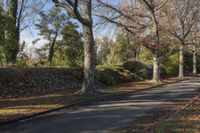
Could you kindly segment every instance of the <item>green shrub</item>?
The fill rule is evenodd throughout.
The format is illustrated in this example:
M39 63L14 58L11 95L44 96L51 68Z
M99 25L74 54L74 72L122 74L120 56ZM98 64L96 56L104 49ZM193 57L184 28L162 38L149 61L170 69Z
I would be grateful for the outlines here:
M26 68L29 67L28 63L24 60L18 60L16 63L16 67L22 68Z
M130 62L126 62L123 64L123 68L128 70L132 72L133 73L134 73L142 78L146 79L150 79L152 76L152 65L146 65L139 61L128 61Z
M197 73L200 73L200 54L197 54Z
M160 71L160 76L163 77L167 76L167 71L165 67L161 64Z
M192 73L193 69L193 54L191 52L185 51L184 54L184 71L185 69L184 73L187 74L187 75Z
M166 72L167 75L172 76L176 76L178 75L179 67L179 54L178 52L176 53L166 57L161 58L161 63L164 68L165 68Z
M105 85L114 85L114 84L127 82L134 81L138 81L139 79L136 75L129 71L121 67L117 66L113 67L102 67L97 69L97 73L96 78L97 82L100 82Z
M146 64L151 64L152 62L152 57L153 59L152 53L148 50L147 50L143 52L139 55L139 59L140 61L145 63Z
M103 71L105 70L102 70L98 71L97 79L99 83L100 81L102 84L111 85L118 83L116 82L114 77L111 73L105 72L109 70L107 70Z

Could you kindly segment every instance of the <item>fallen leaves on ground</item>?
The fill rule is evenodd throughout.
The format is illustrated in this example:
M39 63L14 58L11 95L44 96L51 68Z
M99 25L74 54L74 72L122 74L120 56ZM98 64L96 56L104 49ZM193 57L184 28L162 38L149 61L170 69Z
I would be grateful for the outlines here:
M156 132L161 132L165 133L171 132L176 133L186 133L184 132L191 133L200 133L200 98L199 98L193 102L186 108L180 112L177 116L170 119L160 125L155 131Z
M0 99L0 123L6 121L23 116L31 115L37 113L45 111L51 109L64 106L64 105L68 105L75 102L81 101L87 99L87 97L83 96L72 91L66 90L62 91L53 91L46 94L40 95L35 95L27 97L23 97L11 98ZM125 83L109 87L106 87L98 89L98 93L92 97L95 98L98 96L105 96L116 94L121 94L129 92L132 92L155 86L157 85L153 83L149 80L145 80L143 81L137 82ZM180 79L174 78L168 78L163 80L167 83L177 82L176 81Z

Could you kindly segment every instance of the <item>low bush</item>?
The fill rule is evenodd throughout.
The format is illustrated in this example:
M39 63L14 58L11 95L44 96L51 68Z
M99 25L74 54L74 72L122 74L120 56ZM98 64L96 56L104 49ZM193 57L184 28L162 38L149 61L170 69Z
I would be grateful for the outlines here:
M179 71L179 56L178 52L176 53L175 53L171 55L166 57L162 57L161 59L161 63L163 67L164 69L165 67L166 73L167 75L172 76L177 76Z
M161 64L160 71L160 76L162 77L166 77L168 75L167 72L166 68Z
M116 67L101 67L97 69L97 74L96 78L97 82L99 82L105 85L113 85L119 83L129 82L132 81L136 81L140 80L136 75L128 70L125 69L119 66L114 66Z
M132 72L133 73L134 73L142 78L146 79L150 79L152 76L152 65L146 65L143 63L139 61L128 61L130 62L126 62L123 64L123 68L128 70Z
M28 61L22 60L18 60L16 63L16 67L21 68L28 68L29 66L27 62Z

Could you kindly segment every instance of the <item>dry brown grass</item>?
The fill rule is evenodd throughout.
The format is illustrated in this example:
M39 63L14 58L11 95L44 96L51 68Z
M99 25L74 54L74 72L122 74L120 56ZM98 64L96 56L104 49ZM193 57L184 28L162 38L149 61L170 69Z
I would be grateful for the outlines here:
M64 105L68 105L68 104L80 101L84 99L86 99L86 97L76 94L72 92L64 91L58 91L60 92L56 92L40 96L27 97L19 98L14 98L0 99L0 122L15 118L17 117L29 115L37 113L51 109L64 106Z

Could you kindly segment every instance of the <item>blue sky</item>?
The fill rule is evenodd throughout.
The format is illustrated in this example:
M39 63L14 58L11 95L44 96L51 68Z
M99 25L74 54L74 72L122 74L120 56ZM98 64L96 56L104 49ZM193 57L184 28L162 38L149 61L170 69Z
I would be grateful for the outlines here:
M28 28L27 28L23 31L21 33L21 41L25 41L28 45L29 48L33 47L32 46L32 41L37 40L35 39L41 38L38 34L38 30L36 28L34 24L33 24ZM45 5L43 9L45 11L47 11L54 6L52 2L50 1L46 4ZM46 40L42 40L38 42L34 47L38 47L37 48L41 46L42 45L47 42ZM35 20L33 21L37 21L38 18L39 20L39 16L35 15L33 19ZM30 2L38 2L37 0L33 0Z
M37 48L42 46L43 44L48 42L47 40L41 39L36 45L32 46L32 41L33 41L39 38L43 38L42 37L38 35L38 31L34 25L33 25L29 28L28 28L21 33L21 41L25 41L28 45L29 50L31 48ZM111 26L107 27L104 27L100 29L96 30L94 30L94 33L95 37L100 38L104 36L108 36L109 38L114 39L115 29ZM53 7L54 7L53 1L52 3L51 0L49 0L45 5L43 9L44 11L48 11L49 10ZM120 1L118 0L112 1L108 0L104 0L110 2L113 4L115 3L116 4ZM99 20L94 17L94 20L95 22ZM38 16L34 16L36 20L38 19ZM36 2L38 0L32 0L32 2ZM81 28L80 29L81 31Z

